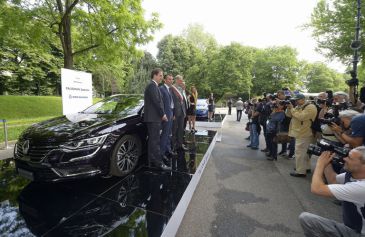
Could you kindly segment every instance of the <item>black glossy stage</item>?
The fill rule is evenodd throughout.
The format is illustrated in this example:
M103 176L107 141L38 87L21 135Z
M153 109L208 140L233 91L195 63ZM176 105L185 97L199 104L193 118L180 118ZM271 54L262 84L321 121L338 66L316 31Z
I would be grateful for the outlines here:
M0 236L117 236L171 236L175 235L193 193L208 160L215 142L216 132L212 131L200 131L194 135L188 133L187 138L188 152L181 152L173 159L172 172L164 172L151 169L142 164L133 174L123 178L96 178L58 183L31 183L15 174L14 163L11 159L0 161Z

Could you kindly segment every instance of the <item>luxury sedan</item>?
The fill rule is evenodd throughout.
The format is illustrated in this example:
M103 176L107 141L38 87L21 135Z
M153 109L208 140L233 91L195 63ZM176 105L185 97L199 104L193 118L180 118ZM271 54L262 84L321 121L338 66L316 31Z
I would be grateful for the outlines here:
M99 102L79 113L55 118L33 125L23 132L20 136L14 150L14 157L18 174L29 179L37 181L55 181L100 175L124 176L130 173L136 167L145 148L147 137L147 130L143 122L143 95L115 95Z

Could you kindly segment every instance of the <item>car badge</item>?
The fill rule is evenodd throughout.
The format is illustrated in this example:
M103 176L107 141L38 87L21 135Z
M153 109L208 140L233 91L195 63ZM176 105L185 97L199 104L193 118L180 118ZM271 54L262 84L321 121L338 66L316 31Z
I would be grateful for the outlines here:
M29 149L30 147L29 140L26 140L23 144L22 146L23 154L26 154L24 155L28 154Z

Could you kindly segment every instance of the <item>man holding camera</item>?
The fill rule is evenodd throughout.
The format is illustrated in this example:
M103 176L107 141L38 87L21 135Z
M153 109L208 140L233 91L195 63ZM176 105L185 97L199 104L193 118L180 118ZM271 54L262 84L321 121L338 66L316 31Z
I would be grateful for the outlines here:
M317 109L315 105L306 102L304 94L297 93L293 98L296 102L296 106L294 109L292 104L288 104L287 107L286 116L290 117L292 118L289 127L289 136L296 139L295 149L296 167L296 171L290 173L291 176L296 177L306 177L306 172L311 169L309 157L307 150L310 144L313 143L314 138L311 127L312 123L315 119L317 114Z
M336 175L332 167L331 162L336 154L329 151L323 152L318 159L312 179L311 189L312 193L326 197L333 197L342 201L343 223L321 217L310 213L304 212L300 214L299 219L301 225L304 231L305 236L309 237L316 236L340 237L353 236L365 236L365 154L365 146L361 146L351 150L347 157L343 158L344 164L344 168L346 172ZM326 185L323 180L323 174L329 184Z
M330 127L335 134L338 139L344 144L348 144L352 147L356 147L358 146L365 145L365 115L353 110L345 110L339 112L340 124L332 123ZM344 133L345 131L351 129L351 134Z

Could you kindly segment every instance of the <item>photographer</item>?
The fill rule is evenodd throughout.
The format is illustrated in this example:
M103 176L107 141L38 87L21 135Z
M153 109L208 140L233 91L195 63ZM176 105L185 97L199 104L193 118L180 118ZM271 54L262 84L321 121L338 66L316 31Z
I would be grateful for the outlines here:
M315 194L326 197L334 197L339 200L343 201L342 205L343 217L343 223L321 217L317 215L306 212L300 213L299 220L304 232L305 236L309 237L316 236L340 237L351 236L365 236L365 221L364 217L365 213L364 209L365 199L365 146L353 148L343 160L346 172L336 175L332 168L331 161L335 155L328 151L323 152L319 158L316 165L315 171L312 178L311 191ZM322 176L325 175L329 185L325 185Z
M349 144L352 148L364 145L365 141L364 136L365 138L365 115L353 110L345 110L339 112L339 125L333 121L330 127L333 132L334 132L336 137L344 144ZM351 134L346 134L345 131L350 129L351 129Z
M274 139L277 134L280 130L281 124L285 117L284 107L286 102L282 101L278 102L274 101L272 105L273 109L273 111L269 117L266 129L267 135L266 133L268 151L265 155L269 157L266 159L272 161L277 160L277 141Z
M272 100L273 96L271 94L267 94L265 93L266 96L261 101L258 105L257 108L258 113L259 111L259 124L262 126L265 140L265 149L260 150L263 152L267 152L269 151L268 142L267 131L266 129L267 121L272 111L271 107L272 105Z
M320 108L321 109L318 115L319 120L320 119L323 119L325 114L328 112L330 104L329 100L327 100L328 94L325 92L320 92L317 97L317 104Z
M317 110L316 106L310 103L306 102L305 97L303 94L298 93L293 99L297 105L294 109L292 104L287 104L286 116L291 117L289 129L289 136L296 139L295 149L296 167L296 172L290 172L290 175L294 177L306 177L306 172L311 169L310 164L309 157L307 153L306 154L307 149L314 139L311 127L312 123L315 119L317 114Z
M249 147L254 150L258 150L259 148L259 134L260 130L259 121L259 113L257 110L257 105L258 107L257 101L258 100L254 99L252 101L253 106L252 109L251 122L249 128L250 126L250 144L247 145L247 147Z

